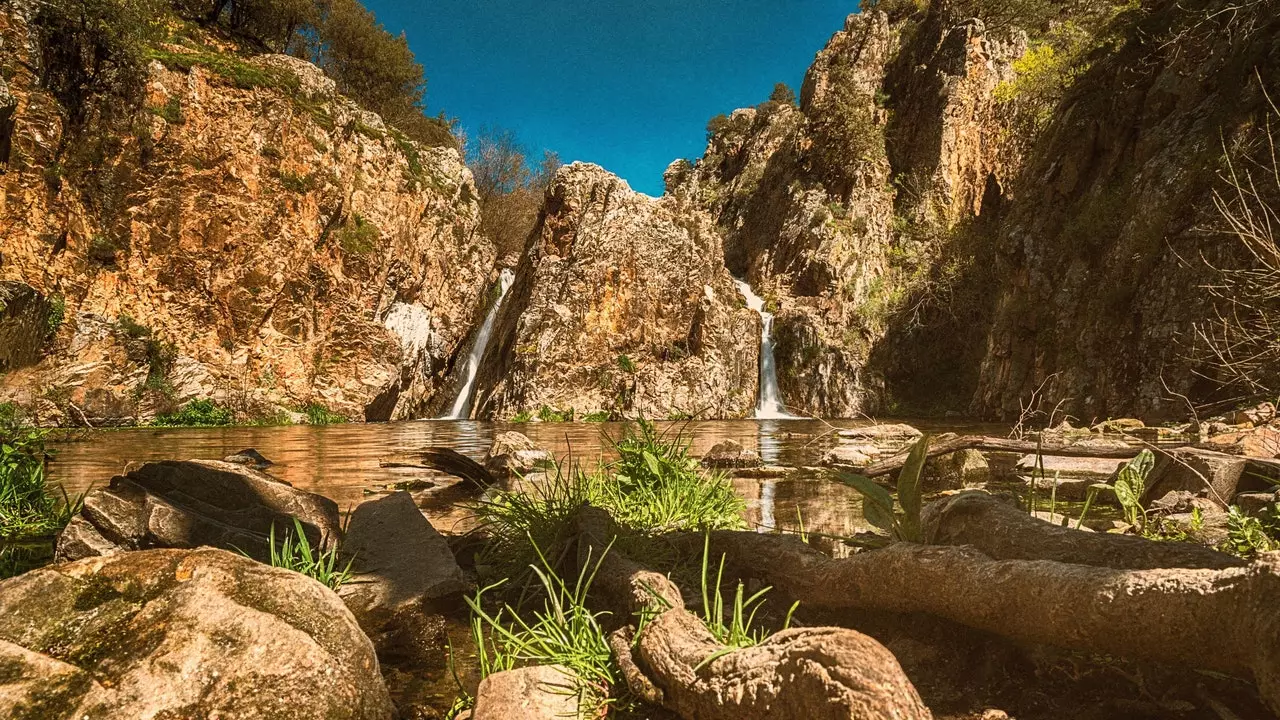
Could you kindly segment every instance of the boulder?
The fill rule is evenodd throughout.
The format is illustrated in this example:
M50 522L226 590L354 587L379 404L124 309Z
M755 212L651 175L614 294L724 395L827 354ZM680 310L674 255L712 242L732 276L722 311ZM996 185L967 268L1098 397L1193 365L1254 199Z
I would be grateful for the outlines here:
M1251 429L1231 431L1214 435L1206 439L1202 444L1205 448L1234 455L1272 459L1280 457L1280 430L1270 427L1260 427Z
M1266 492L1244 492L1237 494L1232 504L1237 505L1246 515L1258 517L1273 511L1280 499L1280 490Z
M1104 480L1104 478L1092 477L1055 477L1050 473L1048 477L1034 476L1036 494L1038 501L1047 503L1051 496L1059 501L1086 501L1091 486ZM1115 504L1114 494L1110 492L1098 492L1093 502ZM1023 485L1029 490L1033 475L1018 476Z
M518 432L508 431L496 435L485 458L485 468L496 477L508 477L514 474L525 475L553 462L554 458L548 450L539 447L526 436Z
M394 624L391 619L418 612L429 612L429 602L457 595L468 590L468 584L445 539L419 510L410 493L399 491L362 504L352 513L342 551L352 564L354 579L340 587L339 594L367 632L373 635Z
M1240 492L1265 489L1269 486L1265 479L1245 472L1249 464L1248 460L1241 457L1199 448L1179 448L1170 450L1158 450L1156 462L1146 481L1145 499L1160 498L1171 491L1182 490L1201 497L1207 497L1220 507L1225 508L1228 502Z
M1230 421L1235 424L1240 425L1248 423L1257 426L1269 423L1276 418L1276 406L1270 402L1263 402L1254 407L1238 410L1231 414Z
M739 443L733 440L725 440L713 446L701 459L701 464L708 468L750 468L762 466L763 462L759 454L753 450L747 450Z
M247 448L227 457L223 458L224 462L244 465L259 470L264 470L274 464L273 462L264 456L255 449L251 448Z
M56 552L59 560L71 560L123 550L211 546L243 552L263 561L269 557L269 536L273 526L279 534L293 529L293 519L297 517L313 546L332 547L342 538L338 507L332 500L294 488L250 467L229 462L190 460L146 463L112 479L107 488L88 492L81 511L60 536Z
M986 458L981 451L970 448L957 451L929 459L926 465L925 474L929 480L926 484L926 489L931 490L960 489L969 486L975 486L987 482L992 475Z
M873 455L878 454L875 448L864 445L842 444L831 449L823 456L822 465L842 465L856 467L864 467L871 464Z
M1021 456L1016 466L1017 470L1024 473L1038 472L1041 467L1048 478L1052 478L1056 473L1063 477L1086 477L1101 481L1114 475L1123 461L1112 458L1073 457L1042 455L1038 463L1036 454Z
M239 720L390 720L394 712L371 645L339 598L320 583L288 570L269 567L232 552L205 548L193 550L149 550L88 559L39 569L0 583L0 701L0 716L10 718L74 719L87 718L235 718Z
M471 718L475 720L555 720L579 717L578 693L574 678L568 669L555 665L525 667L496 673L485 678L479 685Z
M1142 420L1131 418L1121 418L1117 419L1109 419L1093 426L1094 431L1100 433L1125 433L1144 428L1145 424Z

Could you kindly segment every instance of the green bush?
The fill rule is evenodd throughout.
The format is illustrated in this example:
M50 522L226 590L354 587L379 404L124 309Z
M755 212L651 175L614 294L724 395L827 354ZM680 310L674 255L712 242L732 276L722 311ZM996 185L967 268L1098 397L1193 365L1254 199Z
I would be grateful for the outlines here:
M341 227L337 230L336 235L340 245L348 254L363 255L372 251L381 237L381 231L371 222L366 220L358 214L354 214L346 219Z
M62 529L81 506L82 497L71 498L63 491L58 498L48 484L46 472L47 460L53 453L46 445L47 432L28 425L17 408L11 404L0 405L0 578L10 577L48 562L52 559L52 536Z
M809 112L809 132L813 142L812 157L814 166L826 186L835 194L846 197L851 190L859 168L885 158L885 141L883 128L878 124L874 115L874 97L861 92L851 76L851 69L841 62L833 68L826 92Z
M229 409L222 406L210 399L197 399L188 403L175 413L157 416L151 424L157 427L213 427L230 425L234 423L234 413Z
M307 416L308 423L314 425L342 424L348 422L348 418L340 414L332 412L323 404L316 402L310 402L302 408L301 412Z

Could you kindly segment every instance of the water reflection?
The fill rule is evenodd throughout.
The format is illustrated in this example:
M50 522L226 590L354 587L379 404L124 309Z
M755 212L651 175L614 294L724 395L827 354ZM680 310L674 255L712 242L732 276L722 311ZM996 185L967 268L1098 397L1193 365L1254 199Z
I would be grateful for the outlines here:
M587 463L610 459L610 448L601 433L618 436L623 424L555 423L508 424L459 420L320 426L136 429L102 432L87 441L62 444L50 469L51 477L73 492L104 485L129 462L166 459L221 458L251 446L275 462L270 472L296 487L333 498L343 510L357 505L375 491L398 482L420 480L452 485L453 480L422 469L380 467L380 461L434 445L451 447L480 461L496 433L512 429L524 433L559 457ZM866 527L857 493L832 479L825 470L814 467L835 440L835 429L867 424L857 421L773 420L658 422L659 429L691 439L693 454L700 455L722 440L732 439L760 453L767 464L794 467L785 476L776 478L733 478L734 487L747 501L746 521L763 531L804 529L844 536ZM427 493L419 496L421 503L440 530L459 532L469 528L469 514L459 504L467 499L458 493Z

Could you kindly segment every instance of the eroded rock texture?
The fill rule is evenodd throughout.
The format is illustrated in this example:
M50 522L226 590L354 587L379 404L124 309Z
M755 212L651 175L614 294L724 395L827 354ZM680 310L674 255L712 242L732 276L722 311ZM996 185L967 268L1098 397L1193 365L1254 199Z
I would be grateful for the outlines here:
M6 171L0 178L0 281L19 284L57 308L60 319L35 350L0 359L0 364L28 366L0 379L0 396L30 404L44 422L133 423L196 397L212 397L251 416L316 402L354 419L401 418L424 414L483 307L494 275L494 248L476 232L479 212L471 176L454 149L418 145L340 95L315 66L286 56L232 57L264 78L255 84L233 81L197 63L188 70L152 62L146 80L145 103L132 124L73 135L56 100L40 88L25 21L17 11L0 12L0 63L10 69L6 84L15 102ZM77 171L76 157L100 151L103 157Z
M546 196L545 206L517 269L515 281L499 315L493 341L478 375L479 414L500 417L547 408L585 412L643 413L653 418L679 414L703 417L739 417L748 415L755 402L758 368L759 317L746 307L723 263L720 234L703 210L678 197L652 198L631 190L624 181L594 165L575 163L560 170Z
M196 550L151 550L90 559L35 570L0 584L0 714L12 718L83 719L139 717L226 717L280 720L322 718L337 720L390 720L394 713L371 644L337 596L320 584L298 573L267 566L230 552L205 548Z

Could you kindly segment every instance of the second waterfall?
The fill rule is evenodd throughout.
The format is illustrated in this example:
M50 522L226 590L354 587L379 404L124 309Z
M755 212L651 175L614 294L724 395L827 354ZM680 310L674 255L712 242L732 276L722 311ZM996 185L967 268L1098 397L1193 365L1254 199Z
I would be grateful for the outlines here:
M774 316L770 313L765 311L763 298L756 295L748 283L734 278L739 291L745 299L749 308L756 311L760 316L762 325L759 355L759 385L757 405L753 417L759 419L787 419L797 417L787 413L781 399L778 385L771 333Z
M450 410L442 419L464 419L468 417L470 403L478 370L491 336L498 313L504 299L514 280L514 274L508 269L504 269L500 272L498 297L489 311L476 337L467 359L465 370L465 379L457 397Z

